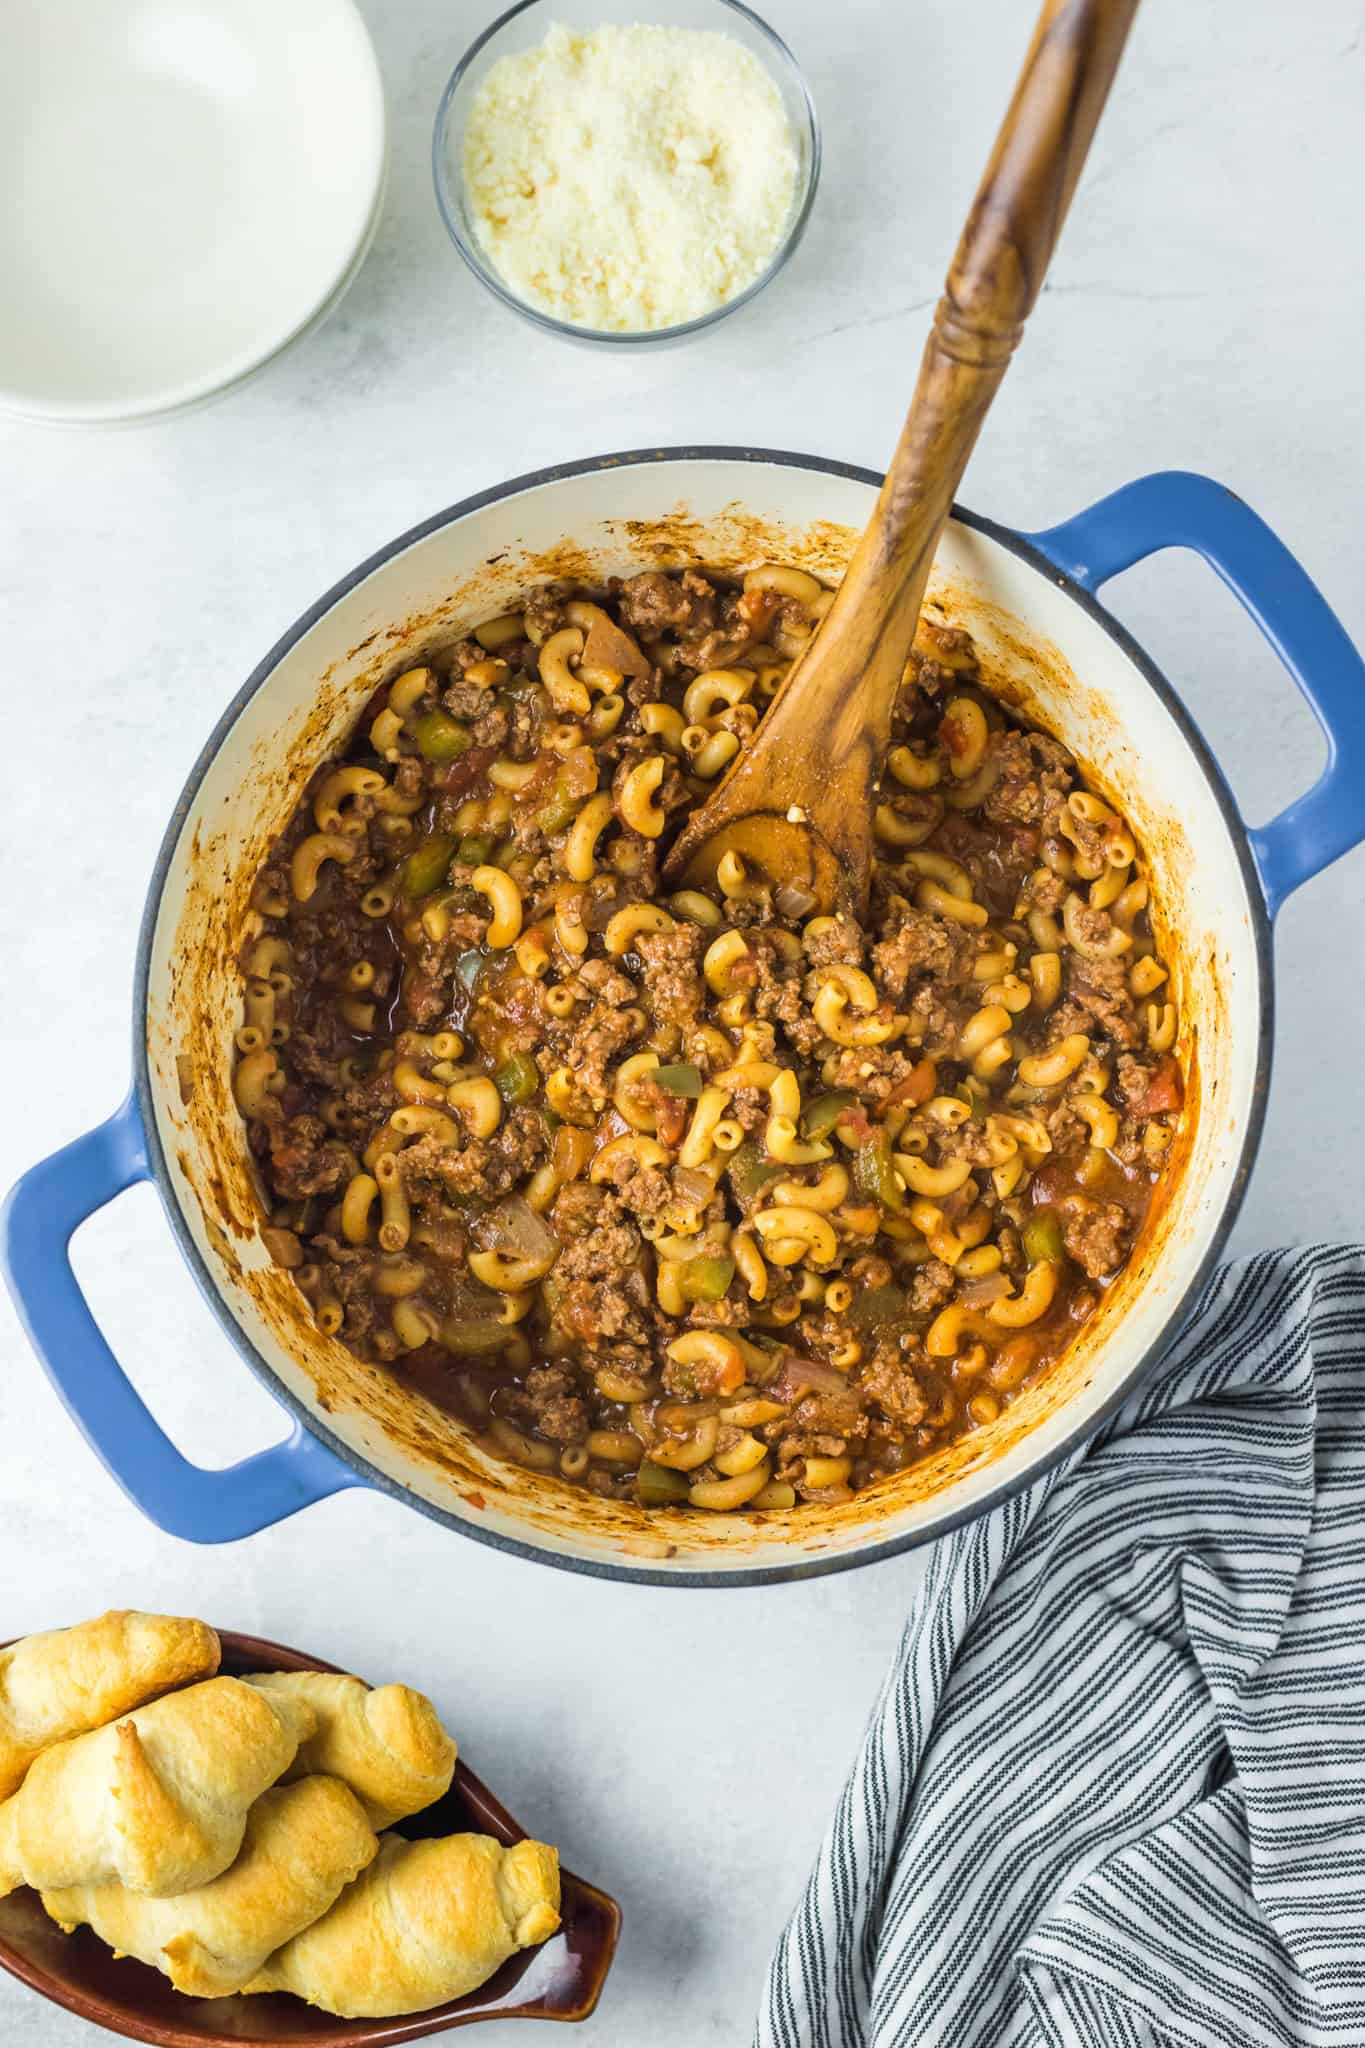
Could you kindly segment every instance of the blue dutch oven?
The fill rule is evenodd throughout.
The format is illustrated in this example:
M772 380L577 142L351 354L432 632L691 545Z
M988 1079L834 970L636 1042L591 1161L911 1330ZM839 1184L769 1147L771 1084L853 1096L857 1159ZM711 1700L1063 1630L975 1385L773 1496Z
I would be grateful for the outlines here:
M1074 751L1138 829L1180 1000L1191 1109L1170 1193L1129 1267L1058 1368L989 1427L846 1505L759 1517L642 1513L497 1462L389 1374L318 1334L289 1276L272 1265L258 1239L258 1199L229 1083L251 877L314 764L349 728L376 683L441 640L500 610L540 574L598 577L686 559L728 566L779 558L836 577L874 502L876 475L816 458L724 448L631 453L542 472L464 501L399 538L327 593L268 654L218 723L177 804L156 863L137 950L132 1093L115 1116L32 1169L9 1196L3 1252L18 1308L50 1380L93 1449L133 1500L164 1530L204 1543L240 1538L346 1486L376 1486L458 1531L549 1564L659 1583L745 1583L817 1573L881 1558L937 1535L1023 1485L1097 1427L1161 1356L1224 1244L1255 1156L1267 1090L1273 1026L1272 917L1290 892L1365 836L1365 679L1360 658L1310 578L1247 505L1211 481L1180 472L1143 478L1053 530L1024 536L958 510L940 548L932 594L972 634L996 683ZM136 1181L155 1179L173 1232L225 1330L292 1419L284 1441L223 1471L195 1467L169 1442L131 1386L83 1302L67 1258L68 1239L85 1218ZM1199 553L1251 614L1316 714L1329 743L1328 765L1316 785L1270 824L1250 831L1186 709L1151 662L1095 597L1111 576L1171 546Z

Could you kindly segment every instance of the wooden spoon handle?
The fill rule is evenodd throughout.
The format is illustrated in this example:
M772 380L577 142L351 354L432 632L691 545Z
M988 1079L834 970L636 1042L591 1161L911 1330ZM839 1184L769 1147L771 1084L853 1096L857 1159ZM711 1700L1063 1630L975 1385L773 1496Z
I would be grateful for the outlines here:
M974 443L1039 291L1139 0L1046 0L1025 65L957 250L927 343L909 415L871 518L827 616L781 686L759 728L708 802L688 818L664 865L667 876L705 877L726 845L776 878L785 877L826 908L836 898L859 906L866 898L871 866L872 803L935 549Z
M914 635L934 550L984 419L1038 295L1137 8L1138 0L1046 0L1020 78L953 260L923 356L914 397L878 503L819 637L821 659L839 660L842 625L863 615L857 639L864 648L870 612L902 661Z

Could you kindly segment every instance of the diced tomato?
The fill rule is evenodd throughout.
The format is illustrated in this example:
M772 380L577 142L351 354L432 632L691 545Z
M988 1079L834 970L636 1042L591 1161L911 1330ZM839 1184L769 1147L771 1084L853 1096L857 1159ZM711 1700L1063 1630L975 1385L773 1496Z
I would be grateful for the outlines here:
M660 1141L667 1146L674 1146L680 1143L688 1127L692 1105L687 1099L671 1095L661 1088L654 1091L657 1111L657 1130Z
M736 1349L714 1373L714 1394L723 1395L734 1393L743 1384L745 1377L745 1368L742 1355Z
M864 1144L871 1138L873 1127L861 1105L854 1105L843 1112L838 1119L838 1128L849 1135L856 1144Z
M780 599L777 593L767 589L756 589L744 592L738 601L738 609L753 632L759 636L765 631L773 615L779 607Z
M496 755L496 749L477 745L457 759L451 762L432 778L434 786L449 796L461 795L480 780Z
M532 765L532 772L513 798L514 808L519 811L535 809L543 799L546 788L561 772L561 764L553 754L545 752ZM567 789L566 794L577 794L582 792Z
M744 1357L733 1343L723 1340L723 1346L717 1345L717 1357L694 1360L685 1365L672 1365L667 1382L689 1398L708 1399L735 1392L745 1381Z
M933 1095L936 1084L937 1072L935 1062L927 1057L917 1062L910 1072L890 1093L884 1106L889 1109L904 1104L919 1106Z
M1183 1101L1183 1086L1178 1064L1173 1057L1167 1056L1160 1063L1149 1086L1133 1107L1134 1116L1142 1118L1169 1113L1179 1109Z

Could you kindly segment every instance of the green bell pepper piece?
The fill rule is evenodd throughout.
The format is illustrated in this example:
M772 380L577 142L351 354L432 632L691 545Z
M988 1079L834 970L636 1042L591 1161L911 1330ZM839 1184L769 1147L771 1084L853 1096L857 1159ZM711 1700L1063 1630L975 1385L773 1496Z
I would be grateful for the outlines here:
M728 1255L710 1255L702 1254L681 1263L679 1275L679 1288L685 1299L697 1303L715 1303L724 1297L734 1276L736 1268L734 1259Z
M650 1077L658 1087L673 1095L686 1098L695 1099L701 1095L703 1087L703 1078L698 1067L691 1063L680 1062L658 1067Z
M438 764L448 763L464 755L473 745L472 737L465 727L442 710L431 710L418 720L413 729L419 752L427 761Z
M767 1159L757 1138L750 1137L732 1154L728 1170L731 1185L736 1195L742 1200L752 1199L771 1181L780 1177L784 1170L782 1166Z
M900 1317L906 1309L906 1295L901 1287L889 1285L869 1288L855 1295L845 1315L845 1320L856 1328L870 1329L877 1325L893 1321Z
M455 839L448 833L434 833L429 835L407 856L400 869L400 885L405 896L414 899L430 895L444 882L456 849Z
M678 1503L688 1497L689 1485L685 1474L644 1460L638 1469L636 1476L636 1490L642 1506L654 1507Z
M534 1060L525 1051L517 1051L511 1055L505 1063L498 1068L494 1076L495 1084L504 1102L511 1106L524 1104L533 1099L540 1085L540 1076Z
M879 1128L853 1155L853 1175L855 1187L866 1199L873 1200L884 1209L899 1210L904 1206L902 1193L896 1181L889 1133Z
M856 1105L858 1099L854 1091L840 1088L818 1096L812 1100L805 1110L802 1119L803 1134L809 1141L820 1138L832 1131L846 1110Z
M1065 1245L1061 1223L1054 1211L1044 1209L1030 1217L1022 1232L1022 1243L1026 1259L1031 1267L1044 1263L1059 1263L1065 1255Z

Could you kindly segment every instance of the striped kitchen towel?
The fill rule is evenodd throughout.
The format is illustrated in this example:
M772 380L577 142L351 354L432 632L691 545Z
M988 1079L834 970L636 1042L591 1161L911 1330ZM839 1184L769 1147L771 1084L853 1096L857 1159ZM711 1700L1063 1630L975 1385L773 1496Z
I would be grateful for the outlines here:
M756 2041L769 2048L1233 2048L1362 2048L1365 2043L1365 1251L1322 1246L1251 1259L1212 1283L1156 1381L1133 1398L1086 1450L1006 1505L939 1542L812 1877L770 1967Z

